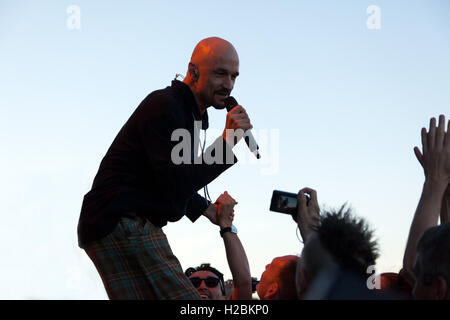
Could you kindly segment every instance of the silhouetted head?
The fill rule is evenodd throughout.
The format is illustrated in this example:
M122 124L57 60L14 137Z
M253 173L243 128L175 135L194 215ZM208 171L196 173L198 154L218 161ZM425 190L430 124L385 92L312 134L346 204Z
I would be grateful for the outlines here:
M310 286L312 282L320 272L331 265L335 265L358 276L366 276L368 267L374 265L378 255L378 247L376 241L372 239L373 233L368 227L364 220L353 217L350 210L342 206L339 211L332 210L322 213L318 225L315 229L315 231L306 241L300 258L297 265L296 280L297 296L302 299Z
M412 296L416 299L437 300L450 300L450 222L442 225L430 228L424 232L419 241L417 247L417 252L413 270L415 278L415 283Z

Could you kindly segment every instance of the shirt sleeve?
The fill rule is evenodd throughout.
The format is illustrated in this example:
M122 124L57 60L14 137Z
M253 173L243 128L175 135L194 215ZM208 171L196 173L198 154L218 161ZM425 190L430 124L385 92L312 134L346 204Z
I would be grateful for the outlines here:
M211 202L203 197L197 193L195 193L188 202L186 210L186 216L193 222L194 222L204 213L211 203Z

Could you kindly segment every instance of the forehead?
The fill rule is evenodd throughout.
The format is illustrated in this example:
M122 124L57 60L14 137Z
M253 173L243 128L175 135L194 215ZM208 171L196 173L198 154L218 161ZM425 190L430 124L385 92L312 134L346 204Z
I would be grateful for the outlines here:
M231 74L240 72L239 71L239 60L237 59L231 59L224 57L222 57L215 60L212 65L212 68L217 71L217 70L221 70L226 71Z
M189 278L197 277L202 278L213 277L218 278L215 274L209 271L203 270L202 271L198 271L192 274Z

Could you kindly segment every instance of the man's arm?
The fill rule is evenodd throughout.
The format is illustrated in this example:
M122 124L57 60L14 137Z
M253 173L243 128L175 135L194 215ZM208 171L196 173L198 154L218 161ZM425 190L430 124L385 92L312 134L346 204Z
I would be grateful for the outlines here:
M443 199L443 196L450 181L450 131L445 132L445 118L442 114L439 118L439 125L436 129L436 118L430 119L430 127L428 133L424 127L421 132L422 138L422 154L419 149L415 146L414 151L418 160L421 164L424 170L425 176L425 181L423 187L422 194L411 225L403 260L403 269L407 274L410 279L413 274L413 265L416 257L417 243L424 231L433 226L437 225Z
M246 254L242 244L237 234L230 232L223 233L223 239L225 247L228 264L233 277L234 289L232 298L238 300L252 300L252 283L250 269ZM220 196L218 200L217 214L219 226L222 228L231 227L234 216L234 207L237 202L226 192Z

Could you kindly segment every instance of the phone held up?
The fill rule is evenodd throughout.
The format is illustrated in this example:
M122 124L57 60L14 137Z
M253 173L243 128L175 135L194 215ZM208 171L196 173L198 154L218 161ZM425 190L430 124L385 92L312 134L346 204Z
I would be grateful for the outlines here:
M280 213L289 214L295 218L297 213L297 209L298 203L297 198L297 194L278 190L274 190L272 196L270 207L270 211L278 212ZM305 195L307 199L307 204L309 204L310 195L306 194Z

